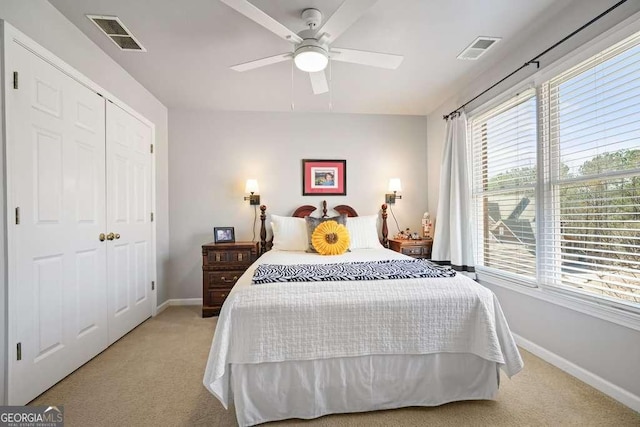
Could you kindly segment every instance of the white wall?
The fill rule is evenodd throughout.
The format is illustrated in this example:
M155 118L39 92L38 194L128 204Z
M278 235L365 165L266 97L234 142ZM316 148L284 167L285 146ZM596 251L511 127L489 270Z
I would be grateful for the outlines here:
M637 365L640 360L640 332L508 289L490 284L485 284L498 295L512 330L517 334L552 353L573 363L601 380L601 384L611 383L613 389L620 386L622 395L630 396L630 400L640 405L640 370ZM448 113L544 50L612 5L616 1L588 0L577 0L564 9L554 10L552 16L543 17L529 26L517 40L508 41L508 53L493 64L488 64L483 71L460 83L458 92L428 116L428 145L430 153L441 153L444 138L445 124L441 115ZM541 65L542 69L640 10L640 2L627 2L611 14L542 59ZM440 166L438 157L430 156L427 165L429 189L428 208L435 213L437 207ZM504 84L473 104L471 108L485 102L539 70L531 66Z
M168 120L166 107L105 53L101 50L49 3L45 0L1 0L0 5L0 19L4 20L46 48L137 111L155 124L156 130L157 242L158 268L158 302L162 303L167 297L166 277L167 263L169 253L168 188ZM6 356L5 329L6 312L0 316L0 342L3 367ZM4 402L4 387L0 387L0 402ZM4 383L5 372L1 373L0 384ZM2 288L1 302L7 289ZM4 264L1 275L5 275Z
M252 240L253 207L243 200L246 178L255 178L259 181L261 202L269 207L267 212L288 216L298 206L306 204L320 207L321 201L326 199L329 207L348 203L362 215L380 212L390 177L401 177L403 185L403 199L398 201L393 208L401 228L417 229L427 204L426 183L426 117L406 116L282 113L215 112L174 110L169 111L170 133L170 196L171 200L170 225L171 265L169 298L202 298L201 244L212 241L213 226L234 226L237 240ZM347 159L347 196L302 196L301 177L301 159ZM398 232L390 214L389 234ZM259 220L255 238L259 241Z

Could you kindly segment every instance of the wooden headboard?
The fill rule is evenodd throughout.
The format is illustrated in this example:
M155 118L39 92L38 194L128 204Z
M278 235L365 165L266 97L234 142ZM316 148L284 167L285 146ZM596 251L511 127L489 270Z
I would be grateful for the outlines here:
M267 241L266 220L266 211L267 207L261 204L260 209L261 212L260 217L261 224L260 233L260 254L264 253L272 248L273 244L273 236ZM388 245L387 208L388 208L387 204L381 204L382 218L382 228L381 226L382 239L381 243L386 248ZM303 218L312 214L316 209L316 207L309 205L303 205L294 210L291 216L294 217ZM344 214L348 217L357 217L358 215L355 209L348 205L338 205L332 209L340 214ZM322 201L322 218L328 217L327 212L327 205L326 201Z

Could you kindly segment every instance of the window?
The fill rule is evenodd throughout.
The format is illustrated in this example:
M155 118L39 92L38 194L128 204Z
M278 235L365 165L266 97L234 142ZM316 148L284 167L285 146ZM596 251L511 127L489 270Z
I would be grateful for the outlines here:
M473 175L473 194L476 206L478 239L477 254L478 265L498 272L534 279L542 286L607 301L617 306L640 310L640 34L626 39L536 88L538 96L529 91L470 120L470 134L474 152ZM540 219L535 215L536 195Z
M541 119L546 130L543 140L546 154L544 180L551 196L545 210L545 217L554 218L554 223L546 230L544 239L549 241L547 256L543 257L544 283L565 288L640 307L640 36L635 36L618 44L542 85L543 105Z
M515 98L502 104L470 122L472 139L474 147L473 174L473 193L476 212L478 234L477 238L478 246L476 256L477 264L534 279L536 275L535 203L536 175L536 147L537 143L536 120L536 98L534 90L529 90Z

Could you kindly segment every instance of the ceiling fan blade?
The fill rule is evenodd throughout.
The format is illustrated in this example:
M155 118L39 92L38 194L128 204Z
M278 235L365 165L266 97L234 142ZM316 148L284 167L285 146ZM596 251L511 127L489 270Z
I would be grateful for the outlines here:
M329 43L333 42L337 38L356 21L360 18L365 11L378 1L376 0L345 0L342 4L336 11L324 24L317 32L317 36L322 38Z
M328 92L328 85L325 73L323 70L318 72L313 72L309 73L310 78L313 91L315 95L324 93Z
M288 60L292 57L292 53L283 53L277 55L264 58L248 62L235 65L230 67L232 69L239 72L242 72L265 66L281 62Z
M297 44L302 42L302 38L293 32L258 8L246 0L219 0L248 18L269 30L280 37L286 40Z
M398 55L364 51L358 50L339 48L331 48L330 54L331 60L366 65L389 69L397 69L405 57Z

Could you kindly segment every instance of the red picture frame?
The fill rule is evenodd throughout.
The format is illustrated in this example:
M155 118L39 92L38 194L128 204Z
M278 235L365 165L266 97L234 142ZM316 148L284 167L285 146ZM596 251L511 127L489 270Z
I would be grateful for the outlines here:
M312 195L346 195L347 184L346 177L346 160L330 160L302 159L302 182L303 196Z

